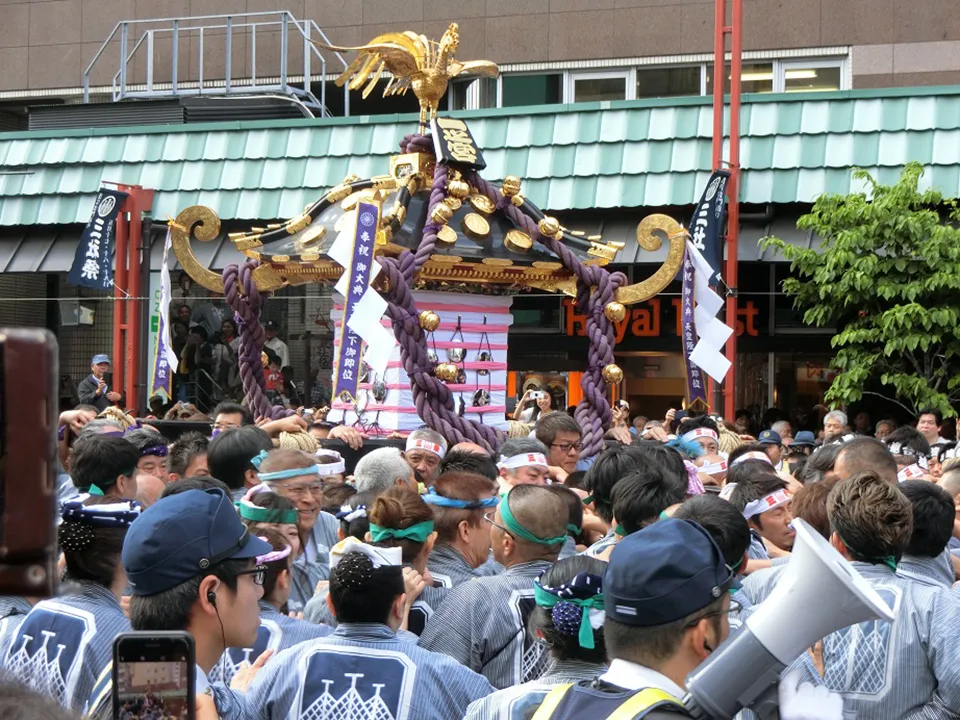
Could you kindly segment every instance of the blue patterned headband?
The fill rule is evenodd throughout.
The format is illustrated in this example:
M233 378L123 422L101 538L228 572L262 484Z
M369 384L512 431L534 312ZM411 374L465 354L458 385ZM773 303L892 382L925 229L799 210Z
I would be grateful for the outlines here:
M431 487L421 497L426 504L444 507L462 509L470 509L496 507L499 502L499 497L495 496L479 500L463 500L451 498L443 496L436 492L435 488Z
M142 511L142 507L137 501L125 500L97 505L85 506L84 502L92 495L87 494L74 498L61 504L61 518L65 521L77 522L95 527L110 528L116 528L129 527Z

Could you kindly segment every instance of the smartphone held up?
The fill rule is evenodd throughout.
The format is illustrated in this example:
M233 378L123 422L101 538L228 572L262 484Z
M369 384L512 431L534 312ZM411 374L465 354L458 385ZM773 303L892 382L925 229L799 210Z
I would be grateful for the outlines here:
M196 665L194 640L188 632L131 632L119 635L114 643L113 682L113 717L141 717L174 718L178 720L196 720Z

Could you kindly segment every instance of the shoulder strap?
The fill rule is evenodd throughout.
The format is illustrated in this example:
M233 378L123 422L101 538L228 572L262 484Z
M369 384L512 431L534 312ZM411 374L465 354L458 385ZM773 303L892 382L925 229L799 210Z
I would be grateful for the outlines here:
M572 686L572 684L562 684L553 688L546 696L534 715L531 720L550 720L562 700L567 692Z
M682 707L680 701L671 694L657 688L646 688L632 695L606 718L606 720L633 720L637 718L641 718L653 709L671 705Z

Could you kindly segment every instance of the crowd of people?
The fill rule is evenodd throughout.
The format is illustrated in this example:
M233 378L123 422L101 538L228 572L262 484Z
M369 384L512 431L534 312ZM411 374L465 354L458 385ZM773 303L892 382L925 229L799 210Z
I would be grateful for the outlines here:
M960 597L952 588L960 575L960 459L939 411L925 410L909 425L826 412L816 429L800 430L779 413L733 418L671 410L661 419L634 417L619 403L601 452L585 457L578 423L548 395L522 398L508 438L495 454L469 442L454 443L426 426L402 438L368 439L353 428L325 423L322 410L259 421L241 404L223 402L209 413L210 433L188 432L171 439L108 403L87 403L60 416L59 540L63 583L56 598L6 597L0 601L0 663L4 676L60 704L64 717L112 718L112 642L128 630L190 632L195 641L199 717L469 720L683 717L686 679L766 601L789 566L798 517L823 536L893 609L894 621L874 620L833 632L797 660L781 683L780 718L960 718Z

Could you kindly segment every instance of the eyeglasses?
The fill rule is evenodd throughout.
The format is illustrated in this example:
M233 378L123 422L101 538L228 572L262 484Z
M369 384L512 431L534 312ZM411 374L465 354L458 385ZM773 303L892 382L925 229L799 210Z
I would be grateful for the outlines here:
M263 585L265 580L265 576L267 569L267 565L259 565L251 569L242 571L235 573L237 577L244 575L251 575L254 583L259 586Z
M498 528L506 534L513 537L512 533L507 529L503 526L493 520L492 518L495 514L495 511L483 515L483 519L488 522L492 525Z
M296 498L300 498L304 497L308 494L316 496L323 496L324 484L321 482L313 482L311 483L302 483L283 485L276 485L275 488L279 494Z
M743 609L743 605L731 598L728 609L716 611L699 616L687 623L684 627L684 629L688 629L697 625L701 621L716 616L739 614Z
M562 453L566 454L575 449L578 453L582 448L582 442L578 442L570 444L571 443L551 443L549 447L559 449Z

